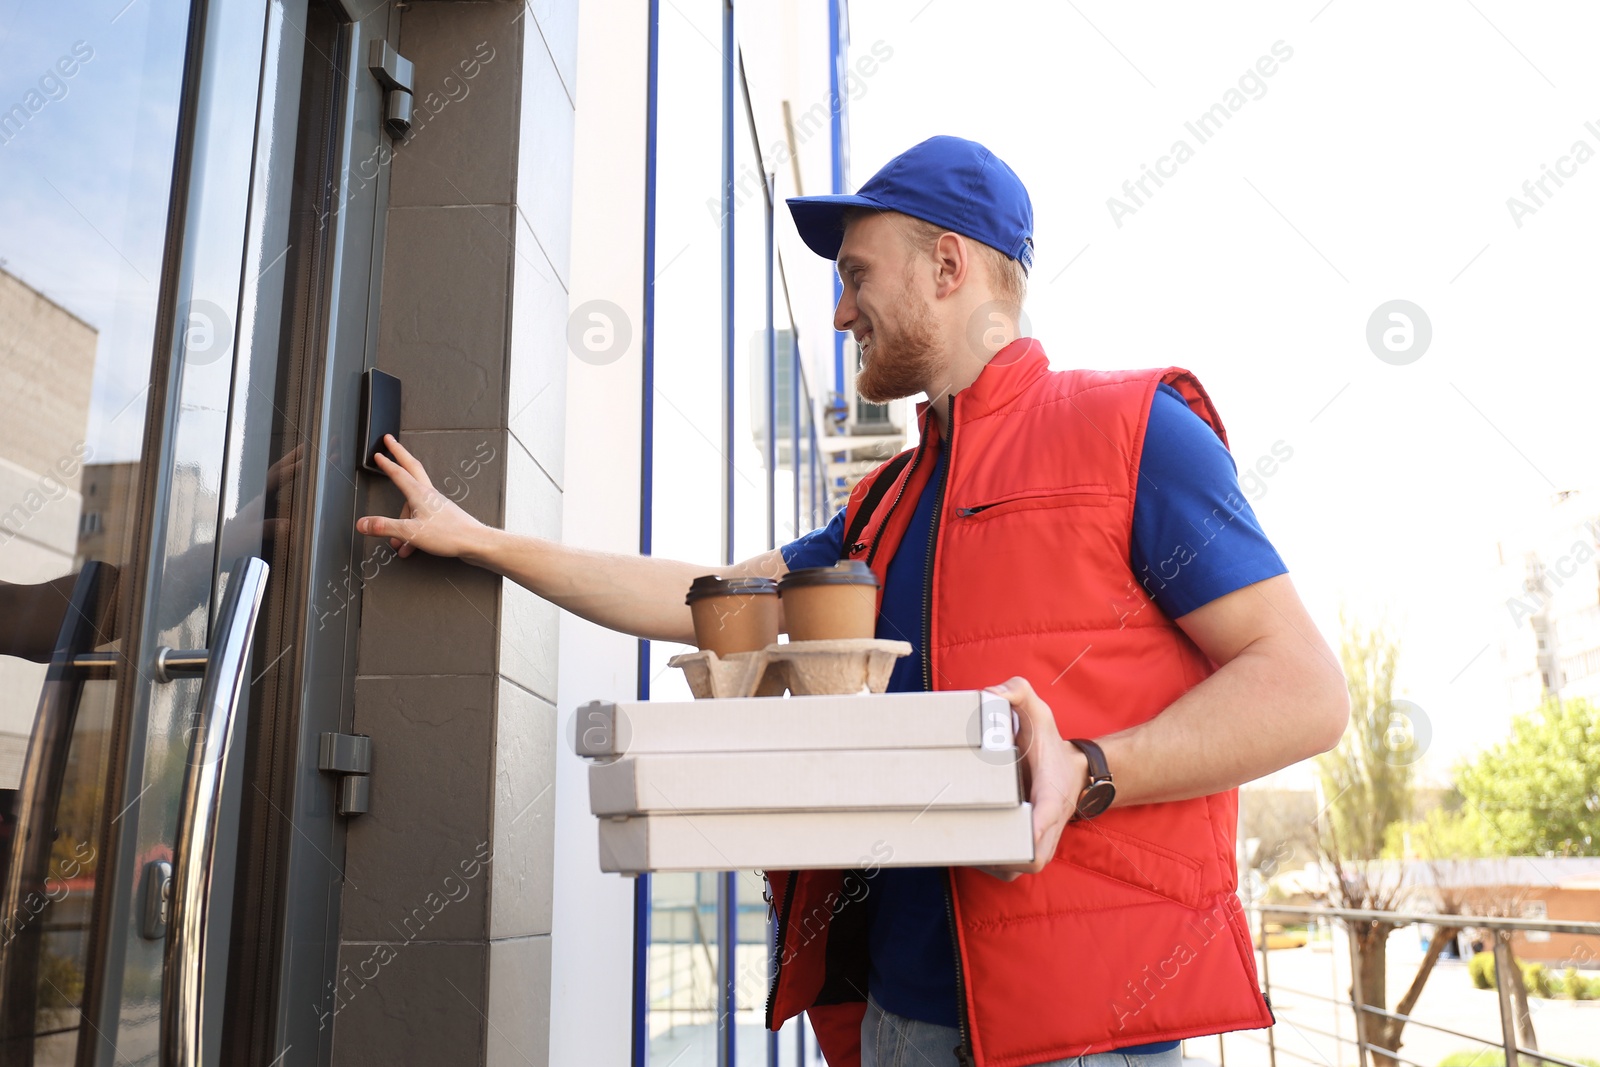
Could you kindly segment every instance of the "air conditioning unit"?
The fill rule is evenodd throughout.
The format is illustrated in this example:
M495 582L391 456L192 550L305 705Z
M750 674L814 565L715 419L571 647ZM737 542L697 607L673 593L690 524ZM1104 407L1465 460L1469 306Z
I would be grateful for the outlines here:
M828 481L835 506L842 506L850 492L861 477L906 447L908 412L913 410L909 400L901 399L882 404L870 402L856 394L854 384L860 358L859 347L852 338L845 341L845 364L847 371L843 397L832 394L829 406L834 415L827 423L827 435L818 439L828 461Z
M855 376L860 360L860 349L856 341L852 338L845 341L846 389L846 416L843 434L849 437L874 438L895 435L904 440L908 400L902 399L880 404L863 399L855 391Z
M794 336L790 330L777 330L774 334L776 361L775 387L776 441L779 468L790 466L795 432L795 391L793 355ZM765 457L768 445L768 400L767 393L768 355L765 331L758 331L751 336L748 353L749 419L753 441L758 451ZM808 384L802 375L799 414L802 463L808 450L813 416ZM819 433L826 432L819 424Z

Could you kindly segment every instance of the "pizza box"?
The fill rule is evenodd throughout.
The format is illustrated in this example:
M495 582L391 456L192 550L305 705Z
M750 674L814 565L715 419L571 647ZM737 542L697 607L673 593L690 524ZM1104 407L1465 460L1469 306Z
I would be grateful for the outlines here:
M602 758L632 754L776 751L791 750L963 748L1006 753L1014 746L1015 717L1005 698L976 689L929 692L865 693L836 695L747 697L654 702L591 701L576 709L573 745L580 756Z
M596 815L799 810L910 809L965 807L1015 807L1023 801L1015 749L993 750L955 747L934 748L633 754L589 767L591 811Z
M927 866L956 866L1024 863L1033 860L1031 804L1023 803L1010 808L843 811L729 812L606 817L599 819L599 857L602 872L629 874L652 872Z

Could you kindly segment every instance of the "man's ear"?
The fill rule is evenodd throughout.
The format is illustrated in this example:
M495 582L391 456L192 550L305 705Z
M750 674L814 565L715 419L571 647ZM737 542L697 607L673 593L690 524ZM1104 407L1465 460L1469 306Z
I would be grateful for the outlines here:
M935 295L942 298L951 294L965 284L971 267L970 250L966 239L952 232L946 232L940 236L931 253L935 268Z

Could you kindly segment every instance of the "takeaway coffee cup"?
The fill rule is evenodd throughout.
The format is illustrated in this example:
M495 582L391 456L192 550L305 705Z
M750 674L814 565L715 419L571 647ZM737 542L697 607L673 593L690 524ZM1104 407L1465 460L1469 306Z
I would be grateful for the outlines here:
M831 567L810 568L788 572L778 584L790 640L871 639L875 634L877 579L869 567L861 561L844 561Z
M712 651L719 657L760 650L778 641L779 601L777 584L773 579L756 577L722 578L716 574L694 578L685 600L691 609L697 644L700 649Z

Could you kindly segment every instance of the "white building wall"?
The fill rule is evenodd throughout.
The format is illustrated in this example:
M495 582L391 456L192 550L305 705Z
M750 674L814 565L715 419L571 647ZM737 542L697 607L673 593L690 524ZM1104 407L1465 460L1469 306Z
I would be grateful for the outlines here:
M1600 704L1600 490L1561 493L1547 512L1524 517L1521 526L1500 541L1498 574L1506 613L1506 634L1498 645L1507 699L1515 713L1533 709L1552 690L1558 689L1562 698L1584 698Z
M643 0L587 0L579 7L576 121L574 140L570 306L575 309L594 299L614 302L628 325L629 341L614 361L596 364L568 352L563 542L601 550L636 553L639 545L641 349L648 4ZM571 718L577 705L592 699L633 699L636 683L636 641L561 612L557 754L549 1063L623 1065L630 1057L633 882L599 872L595 824L589 812L585 771L569 744Z
M656 240L652 539L654 554L719 567L725 555L723 396L731 389L736 411L733 445L734 559L766 548L766 472L756 429L763 414L752 398L765 327L765 170L772 169L776 186L775 237L784 265L773 300L777 330L791 326L782 286L787 281L813 398L820 405L833 385L832 265L809 252L795 233L782 199L798 192L782 104L789 99L792 114L829 108L827 6L813 3L738 6L735 25L755 119L753 140L740 91L735 93L735 378L723 381L722 64L722 0L681 0L661 6ZM639 548L642 440L640 435L644 309L648 3L644 0L584 0L579 18L570 297L573 330L626 333L627 344L604 352L569 347L565 391L564 543L630 554ZM633 953L633 881L599 873L594 819L588 813L586 771L569 746L576 707L591 699L632 699L636 691L636 641L561 613L558 719L562 728L556 775L550 1062L621 1065L629 1059ZM831 138L826 123L795 138L804 193L830 192ZM679 676L665 661L684 647L657 642L651 648L651 693L660 699L688 696ZM792 482L780 471L775 490L778 544L793 537ZM741 877L740 899L759 901L760 882ZM738 969L750 969L745 948Z

